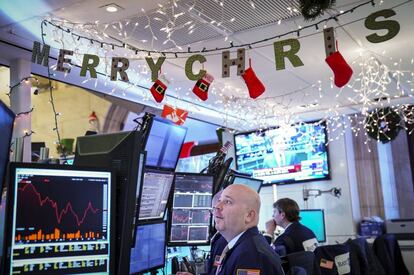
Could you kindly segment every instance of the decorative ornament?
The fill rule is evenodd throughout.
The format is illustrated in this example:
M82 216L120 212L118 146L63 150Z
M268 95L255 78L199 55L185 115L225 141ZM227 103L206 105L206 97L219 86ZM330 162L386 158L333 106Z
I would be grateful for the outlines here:
M155 81L151 88L150 87L150 91L156 101L156 102L160 103L164 99L165 93L167 89L169 82L163 74L161 74Z
M340 88L347 84L349 81L353 73L352 69L347 63L339 51L336 51L325 59L325 60L332 70L334 74L334 82L337 87Z
M334 0L300 0L300 10L305 20L313 20L320 16L328 9L332 8L336 1Z
M173 122L178 125L183 125L188 115L188 111L182 109L176 108L166 104L165 106L164 104L163 110L161 116L172 121Z
M211 83L213 82L214 78L213 76L207 73L206 72L202 78L198 80L193 88L193 93L197 95L200 99L204 101L207 100L208 96L208 90L210 86Z
M383 143L387 143L395 139L401 129L400 124L401 119L399 114L394 110L389 107L385 107L387 108L378 109L368 114L365 120L364 124L368 135L372 138L382 142Z
M240 47L237 51L237 58L233 59L230 59L230 51L223 51L222 54L222 76L223 78L230 77L230 67L233 66L237 66L237 75L241 75L244 73L245 67L245 49Z
M251 66L251 59L249 59L249 68L244 72L242 76L248 88L250 97L254 99L264 93L265 89L264 85L256 75Z
M324 41L326 56L327 56L325 60L328 64L334 73L334 83L339 89L348 83L353 73L352 69L347 63L341 54L338 49L338 43L335 39L334 30L332 27L324 30ZM335 46L335 41L337 42Z

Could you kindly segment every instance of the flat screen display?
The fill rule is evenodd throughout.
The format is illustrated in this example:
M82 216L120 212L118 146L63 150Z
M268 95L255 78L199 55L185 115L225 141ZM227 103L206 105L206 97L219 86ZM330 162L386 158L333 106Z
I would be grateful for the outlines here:
M7 234L8 246L11 252L7 259L7 274L112 274L112 265L113 233L112 229L114 208L112 199L113 195L113 185L111 172L91 168L79 170L79 168L63 169L64 165L47 165L12 163L10 184L8 200L9 217Z
M168 120L154 116L153 119L145 147L147 154L146 165L149 166L161 168L165 168L175 170L178 160L182 145L184 142L187 131L187 128L175 124Z
M174 172L157 171L147 170L144 174L143 184L141 193L140 197L139 216L138 220L150 220L163 219L168 201L169 195L171 190L174 177Z
M318 242L325 242L326 240L325 222L324 219L324 211L321 209L309 209L307 210L300 210L300 212L299 216L301 217L300 222L300 223L304 225L313 231L317 238Z
M210 213L213 187L213 176L204 174L186 173L177 173L174 183L174 195L172 211L170 239L169 243L172 245L189 244L205 244L209 242L209 230L211 223L211 217Z
M289 128L277 128L239 134L235 135L236 159L237 171L249 174L254 178L262 179L265 183L289 183L313 180L329 179L328 153L326 144L327 138L324 124L308 123L300 123L302 124L293 125Z
M166 243L166 225L165 221L160 223L140 225L136 226L136 238L134 246L131 250L130 274L134 274L141 273L162 267L165 265Z

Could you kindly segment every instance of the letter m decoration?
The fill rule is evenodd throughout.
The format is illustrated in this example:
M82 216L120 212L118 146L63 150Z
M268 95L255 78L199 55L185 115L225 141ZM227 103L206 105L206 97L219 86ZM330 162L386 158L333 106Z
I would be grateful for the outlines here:
M39 42L35 41L34 40L32 52L32 57L31 62L33 63L42 64L42 65L47 67L49 62L50 46L45 44L42 50L41 45Z

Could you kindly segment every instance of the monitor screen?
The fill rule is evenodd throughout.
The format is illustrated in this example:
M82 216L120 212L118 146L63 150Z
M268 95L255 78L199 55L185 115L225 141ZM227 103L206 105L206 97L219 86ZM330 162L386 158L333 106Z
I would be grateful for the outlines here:
M247 177L244 176L234 175L233 184L239 184L246 185L253 189L254 190L259 193L263 180Z
M160 171L152 170L148 170L144 172L144 178L140 196L139 219L140 221L145 220L150 220L163 219L165 212L174 177L174 173L172 172Z
M133 242L134 224L136 220L137 191L141 189L143 164L142 154L143 150L142 146L143 140L141 132L136 131L84 136L77 138L74 165L87 166L95 166L114 169L116 173L116 201L117 205L116 210L116 255L116 260L117 274L127 274L129 269L130 249ZM132 232L128 235L124 232Z
M15 115L0 99L0 158L0 193L4 185L6 168L9 160L10 152L10 146L12 135ZM1 196L0 201L1 203Z
M136 229L136 234L137 234L134 247L131 250L130 274L134 274L141 273L163 267L165 265L166 243L166 222L161 222L161 223L138 225Z
M289 183L312 180L329 179L329 172L327 146L326 147L327 136L324 124L308 123L300 123L302 124L293 125L289 128L277 128L239 134L235 135L236 159L236 163L238 171L252 175L252 177L264 180L264 183Z
M89 274L93 273L106 274L113 274L112 260L113 238L113 181L111 172L100 169L85 169L61 165L50 165L11 163L11 169L8 196L7 246L10 251L6 264L7 274Z
M318 242L326 242L326 234L325 227L324 214L324 210L320 209L308 209L306 210L300 210L300 223L304 225L313 231L317 238Z
M187 128L177 125L170 121L159 117L153 117L151 127L146 142L145 151L147 151L147 158L146 165L149 166L161 168L165 168L175 170L178 160L182 145L185 139Z
M203 244L208 244L209 240L209 229L211 225L211 217L210 213L213 187L213 176L205 174L185 173L176 173L174 189L174 195L171 219L170 220L171 227L169 239L169 244L174 245Z

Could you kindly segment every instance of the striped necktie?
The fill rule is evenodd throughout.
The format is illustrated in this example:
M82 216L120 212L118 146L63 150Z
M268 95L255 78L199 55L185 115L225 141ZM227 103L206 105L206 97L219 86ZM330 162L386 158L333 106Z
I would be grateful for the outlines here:
M226 245L222 252L222 253L219 259L219 263L220 263L216 270L216 275L220 273L223 263L224 260L226 255L229 250L229 249L228 245Z

